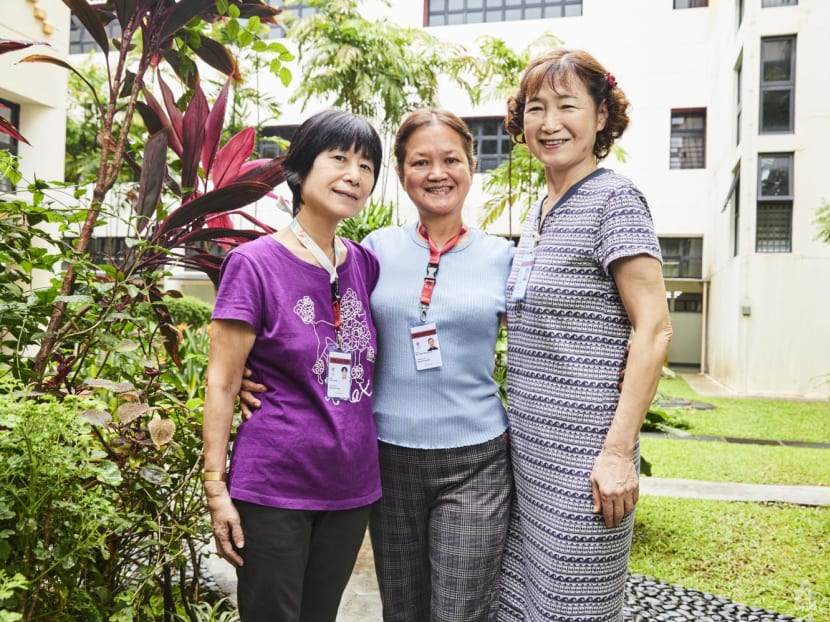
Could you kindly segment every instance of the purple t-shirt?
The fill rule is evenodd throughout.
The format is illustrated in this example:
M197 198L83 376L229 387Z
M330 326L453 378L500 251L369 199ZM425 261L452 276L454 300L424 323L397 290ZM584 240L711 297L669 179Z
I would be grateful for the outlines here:
M352 353L351 400L327 398L326 389L329 351L336 346L329 276L324 269L301 260L270 236L263 236L231 250L223 263L213 320L241 320L251 325L257 336L247 362L254 379L264 384L268 390L258 396L262 404L250 419L239 424L233 444L228 484L233 499L284 509L323 510L353 509L373 502L381 496L377 447L377 434L371 408L373 369L376 356L376 337L368 299L378 279L379 264L372 252L345 239L348 249L346 260L338 268L341 304L343 350Z

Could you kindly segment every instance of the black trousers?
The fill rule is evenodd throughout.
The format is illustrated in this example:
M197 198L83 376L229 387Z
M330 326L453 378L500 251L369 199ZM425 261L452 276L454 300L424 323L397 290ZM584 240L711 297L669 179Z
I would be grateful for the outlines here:
M344 511L311 511L278 509L237 501L246 546L239 551L245 563L237 569L237 594L240 618L244 622L334 622L343 592L352 572L366 529L370 510L369 506Z

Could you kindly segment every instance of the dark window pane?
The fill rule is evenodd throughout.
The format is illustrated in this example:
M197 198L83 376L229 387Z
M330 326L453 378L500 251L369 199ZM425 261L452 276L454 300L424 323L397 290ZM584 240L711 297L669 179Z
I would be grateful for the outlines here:
M705 168L705 140L706 110L695 110L693 111L672 111L670 147L670 168L675 169L698 168Z
M582 0L466 0L429 0L427 26L436 26L454 24L521 20L568 16L578 16L582 14Z
M792 197L791 177L792 157L789 153L781 155L765 155L759 156L759 194L760 198L777 197Z
M778 131L785 132L789 131L791 127L791 97L792 91L788 89L786 90L768 90L762 92L761 129L766 132L774 132Z
M793 41L790 37L786 39L780 39L764 40L762 43L762 55L763 59L762 74L762 80L765 82L778 81L789 81L791 78L791 62Z

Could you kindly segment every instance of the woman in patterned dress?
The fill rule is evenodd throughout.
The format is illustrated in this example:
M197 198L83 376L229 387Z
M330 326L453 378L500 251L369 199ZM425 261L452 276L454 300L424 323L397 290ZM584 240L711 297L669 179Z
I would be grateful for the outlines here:
M628 126L627 99L611 74L586 52L559 49L529 62L516 95L509 100L505 126L545 166L547 190L527 216L507 287L508 311L508 408L516 498L502 569L500 620L621 621L635 506L639 490L638 431L656 389L671 333L662 275L660 250L646 200L630 180L597 165ZM619 373L625 364L625 383L618 389Z

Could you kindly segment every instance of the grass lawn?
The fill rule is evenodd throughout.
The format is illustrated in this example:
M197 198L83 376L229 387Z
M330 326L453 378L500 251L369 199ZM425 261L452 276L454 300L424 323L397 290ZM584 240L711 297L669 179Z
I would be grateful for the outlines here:
M742 603L800 617L815 622L830 620L830 509L788 505L645 497L638 504L630 568L634 572L707 592ZM642 455L650 460L654 477L679 478L757 483L830 485L830 450L642 437ZM666 397L683 397L716 405L715 411L675 409L670 413L687 421L690 434L821 442L830 442L830 401L817 402L700 397L680 378L661 381L660 392Z
M830 618L830 508L810 508L780 504L764 504L644 497L638 502L630 566L631 571L731 599L737 602L819 622Z
M689 425L687 432L697 435L709 435L830 443L830 400L818 401L792 401L769 399L747 399L727 397L701 397L679 376L672 379L662 379L658 391L660 395L685 398L715 405L715 410L667 409L671 414L678 416Z

